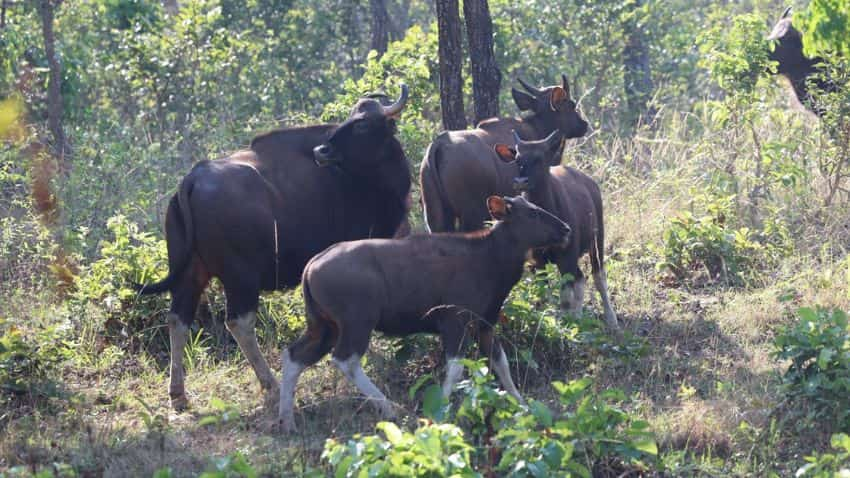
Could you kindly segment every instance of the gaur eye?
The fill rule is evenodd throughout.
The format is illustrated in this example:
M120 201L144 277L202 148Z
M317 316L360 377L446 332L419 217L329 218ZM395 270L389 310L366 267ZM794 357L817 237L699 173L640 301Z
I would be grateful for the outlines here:
M358 121L360 122L356 122L353 126L353 130L355 134L361 134L368 133L370 129L370 125L365 121Z

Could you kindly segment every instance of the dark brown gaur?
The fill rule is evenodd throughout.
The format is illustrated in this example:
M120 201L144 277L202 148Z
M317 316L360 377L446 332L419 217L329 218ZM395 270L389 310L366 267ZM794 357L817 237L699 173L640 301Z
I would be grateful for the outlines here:
M201 161L185 176L168 206L165 223L170 273L160 282L137 286L143 295L171 291L172 299L168 322L171 342L170 393L172 406L179 409L186 407L182 354L201 294L213 276L221 280L227 299L227 326L257 375L263 388L277 399L277 383L259 349L254 328L259 293L263 290L285 289L297 285L308 259L336 242L372 237L393 237L405 215L410 185L410 167L395 136L395 117L403 110L408 97L408 88L402 84L401 98L387 107L372 98L359 99L347 120L340 125L322 125L278 130L254 138L250 148L215 161Z
M480 229L489 216L483 201L490 195L513 196L512 180L516 175L516 166L502 163L492 149L498 143L508 143L512 140L511 131L516 129L525 139L541 139L557 131L560 139L584 137L589 126L576 109L576 104L571 98L570 85L563 74L561 84L538 89L519 79L526 92L513 88L512 93L515 102L521 111L529 112L522 118L503 118L484 120L473 130L442 132L429 146L421 166L420 183L426 225L431 232L471 231ZM555 164L559 164L560 158L554 158Z
M599 293L603 304L605 321L610 330L620 337L622 333L610 302L604 265L604 231L602 197L597 183L587 175L571 167L561 165L551 166L554 156L560 157L560 141L555 132L541 141L524 141L514 132L514 149L502 143L496 146L495 150L502 160L518 167L518 174L513 180L513 188L525 198L569 224L572 229L572 237L569 243L534 250L533 257L537 268L549 263L556 264L561 274L570 274L572 279L565 282L561 294L561 306L577 315L581 313L586 279L578 263L583 254L589 254L594 284Z
M822 59L817 57L813 58L807 57L803 51L802 33L792 26L791 7L788 7L774 26L767 39L774 42L774 48L770 55L770 59L776 61L778 65L776 72L788 79L798 103L818 116L822 116L825 112L817 100L817 91L835 91L836 87L834 83L822 78L823 69L821 65Z
M470 233L413 235L403 239L371 239L336 244L313 258L305 269L302 284L308 326L302 337L282 351L282 374L279 416L281 427L286 431L294 429L294 392L300 374L332 350L332 361L353 384L387 416L393 415L391 404L363 372L359 360L366 352L373 329L392 336L404 336L416 333L440 334L449 367L442 391L447 397L463 371L458 361L467 332L477 339L481 352L487 355L505 390L518 399L519 394L511 379L506 356L494 333L502 304L511 289L521 277L527 251L533 248L566 242L571 229L561 220L523 199L492 196L485 201L495 224L492 228Z

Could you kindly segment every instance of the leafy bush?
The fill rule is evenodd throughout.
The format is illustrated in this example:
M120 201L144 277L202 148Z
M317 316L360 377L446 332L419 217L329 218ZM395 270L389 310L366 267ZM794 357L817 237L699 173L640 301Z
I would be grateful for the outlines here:
M795 476L799 478L820 478L845 477L850 476L850 437L844 433L836 434L831 437L831 447L838 451L834 453L815 454L804 458L808 463L797 470Z
M713 81L727 93L748 95L753 93L758 81L770 67L769 53L771 44L766 40L764 32L765 27L763 18L757 13L735 15L730 28L727 17L721 21L712 21L713 27L708 29L699 35L697 40L702 54L700 64L708 70ZM710 15L713 20L728 16L729 12L718 8Z
M464 439L464 432L455 425L449 424L430 423L421 419L419 425L413 433L400 430L393 422L381 422L376 426L383 436L376 435L366 436L356 435L344 444L334 439L327 439L322 457L328 461L335 471L335 477L353 477L370 476L393 477L436 477L443 476L466 477L477 477L482 476L473 470L470 464L470 456L472 448Z
M635 419L617 405L626 400L622 391L614 389L596 395L590 390L591 380L586 378L565 383L552 383L559 396L560 411L554 412L542 402L533 401L527 406L521 406L504 391L493 388L493 376L482 362L464 360L470 378L458 384L464 398L455 415L458 425L423 422L413 434L402 431L393 423L383 422L377 426L386 437L356 435L344 445L333 439L328 440L323 455L333 466L337 476L478 476L474 469L488 476L590 476L605 470L648 470L658 454L655 439L646 422ZM440 421L449 417L438 386L426 388L423 408L425 415Z
M846 0L811 0L803 11L793 16L793 23L803 34L803 44L805 52L811 56L815 56L827 54L838 54L850 59L850 3Z
M673 218L663 234L662 260L657 264L657 268L669 271L678 282L692 279L700 272L707 274L707 281L712 282L719 280L729 283L740 283L768 257L765 246L754 240L754 231L746 227L736 228L729 223L734 217L734 195L705 201L706 214L698 216L690 211L683 211Z
M554 264L547 264L544 268L525 275L512 290L503 308L504 315L507 320L501 325L501 338L510 337L510 345L515 352L508 354L518 356L520 362L544 376L546 364L570 364L600 352L626 358L639 356L643 351L643 343L630 335L622 344L612 340L602 320L585 311L584 315L576 317L561 310L559 296L560 287L569 276L562 276ZM587 294L594 294L592 287Z
M58 363L63 359L65 351L63 337L56 327L47 328L26 339L22 330L0 319L0 410L11 410L7 406L26 397L39 398L54 396L57 392L56 386L51 376L56 370ZM6 417L4 412L0 412L0 424Z
M839 429L850 430L850 332L847 315L840 309L808 308L800 308L797 312L799 319L796 323L781 330L774 340L774 356L791 362L782 377L787 393L792 400L801 400L815 406L815 412L823 423L835 423Z
M591 384L589 377L565 383L555 381L552 385L558 393L562 412L558 418L544 403L533 401L525 412L517 414L509 427L502 428L496 436L496 441L504 451L496 469L505 476L594 476L614 470L620 475L625 468L645 471L648 463L653 463L658 452L656 442L647 422L635 419L615 404L625 401L624 393L617 389L608 390L596 396L588 389Z
M157 239L150 233L140 232L137 225L129 221L125 216L119 215L109 219L107 226L112 233L112 240L101 242L100 257L82 269L76 282L76 289L71 299L71 309L75 317L79 317L80 345L90 353L107 343L114 343L134 348L151 343L161 324L161 312L167 308L165 296L141 296L129 286L131 280L141 283L154 281L167 263L165 242ZM163 340L163 348L167 341Z

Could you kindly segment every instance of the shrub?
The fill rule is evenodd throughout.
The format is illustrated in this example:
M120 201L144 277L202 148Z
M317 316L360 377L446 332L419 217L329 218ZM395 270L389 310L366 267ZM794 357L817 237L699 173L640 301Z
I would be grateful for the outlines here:
M708 276L705 280L712 282L719 280L733 284L743 282L767 257L765 245L755 241L756 233L748 227L735 228L730 222L734 217L734 195L717 198L699 199L693 202L705 202L706 213L698 215L690 211L683 211L673 218L663 234L662 260L657 264L657 268L669 271L678 282L694 279L696 274L703 272Z
M57 392L56 385L51 379L52 374L63 357L65 350L63 338L56 327L46 328L27 340L22 330L0 319L0 410L12 410L6 407L27 398L41 398L55 396ZM7 418L4 412L0 412L0 423Z
M646 471L648 463L653 463L658 452L656 442L647 422L635 419L615 404L625 401L625 397L622 391L615 389L608 390L598 395L590 393L591 379L585 378L567 383L557 382L552 383L559 396L559 402L563 410L558 418L545 404L533 401L526 411L517 415L511 425L500 430L496 436L497 443L504 451L496 469L506 476L596 476L614 470L619 475L627 468Z
M335 471L335 477L375 476L388 477L437 477L442 476L465 477L475 477L482 476L471 469L470 458L472 448L464 439L463 431L455 425L432 423L420 419L419 425L413 433L401 430L392 422L379 422L376 428L384 434L367 436L355 435L344 444L334 439L327 439L322 457L328 461Z
M422 421L414 433L402 432L394 423L382 422L377 426L385 437L356 435L344 445L333 439L327 440L323 457L330 462L338 476L480 476L475 470L489 476L589 476L616 470L647 471L657 455L656 441L646 422L635 419L618 405L626 400L622 391L613 389L597 395L590 391L591 380L587 378L566 383L552 382L559 396L560 411L554 412L542 402L533 401L527 406L521 406L504 391L493 388L493 376L482 362L464 360L471 377L458 384L464 398L455 415L458 425L438 424ZM426 416L439 421L449 416L437 385L426 388L423 408Z
M108 219L107 226L113 236L112 240L101 242L100 258L83 268L76 282L76 289L71 299L71 309L75 317L79 317L80 343L87 352L92 353L95 347L102 347L103 341L133 348L150 344L162 324L160 313L168 307L164 296L141 296L129 286L131 280L140 283L154 281L167 263L165 242L157 239L151 234L139 231L138 227L121 214ZM162 339L162 347L166 344L168 340Z
M850 437L843 433L831 436L831 447L838 451L834 453L813 454L815 455L805 457L807 464L799 468L795 474L796 477L817 478L845 477L850 476Z
M791 361L782 378L787 393L792 400L801 400L812 404L817 415L826 423L834 423L842 430L850 430L850 333L847 316L841 309L802 308L797 311L799 321L782 329L774 340L774 357Z

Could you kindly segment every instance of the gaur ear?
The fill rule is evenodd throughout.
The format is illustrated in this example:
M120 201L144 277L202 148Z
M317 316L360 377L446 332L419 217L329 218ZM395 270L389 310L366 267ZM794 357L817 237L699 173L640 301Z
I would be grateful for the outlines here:
M517 106L521 111L526 111L531 110L535 107L536 100L533 96L527 93L517 90L516 88L512 88L511 91L514 101Z
M503 161L507 163L513 163L516 159L516 149L512 148L505 144L501 144L494 145L494 149L497 154Z
M559 109L560 104L568 99L568 94L565 89L557 85L552 91L550 98L550 106L553 112Z
M487 198L487 204L489 212L493 219L500 221L504 219L509 214L510 208L509 204L505 200L505 199L499 196L491 196Z

